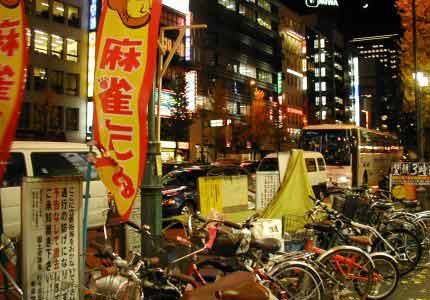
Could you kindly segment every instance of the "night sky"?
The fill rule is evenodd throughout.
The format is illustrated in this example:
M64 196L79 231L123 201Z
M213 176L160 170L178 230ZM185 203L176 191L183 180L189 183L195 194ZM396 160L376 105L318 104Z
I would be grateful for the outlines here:
M288 6L304 14L312 14L316 13L322 15L338 20L339 27L345 36L346 40L362 36L395 33L401 33L400 20L396 12L394 4L395 0L367 0L368 8L364 10L363 6L366 0L338 0L340 7L334 8L325 8L321 7L314 9L305 8L305 0L281 0Z

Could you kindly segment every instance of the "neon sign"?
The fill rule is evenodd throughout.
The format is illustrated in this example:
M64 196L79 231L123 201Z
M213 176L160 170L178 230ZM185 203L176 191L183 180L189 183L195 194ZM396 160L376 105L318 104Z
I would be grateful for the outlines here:
M338 1L336 0L305 0L306 7L307 6L312 8L316 8L320 6L334 6L338 7L339 5Z
M89 23L89 30L92 31L96 29L97 25L97 0L93 0L90 2L90 6Z

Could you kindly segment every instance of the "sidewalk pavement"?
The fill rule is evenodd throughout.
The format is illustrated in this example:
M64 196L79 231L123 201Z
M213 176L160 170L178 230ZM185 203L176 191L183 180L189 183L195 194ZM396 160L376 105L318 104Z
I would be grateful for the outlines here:
M388 298L388 300L430 300L430 266L422 264L415 271L402 278L397 289L395 293Z

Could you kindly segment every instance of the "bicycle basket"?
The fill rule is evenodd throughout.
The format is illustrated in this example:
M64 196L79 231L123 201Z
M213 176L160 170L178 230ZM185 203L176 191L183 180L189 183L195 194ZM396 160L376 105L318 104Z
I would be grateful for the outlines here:
M219 256L231 257L248 251L251 240L251 235L249 230L239 230L235 229L225 226L221 226L218 230L216 238L213 246L211 250L212 253Z

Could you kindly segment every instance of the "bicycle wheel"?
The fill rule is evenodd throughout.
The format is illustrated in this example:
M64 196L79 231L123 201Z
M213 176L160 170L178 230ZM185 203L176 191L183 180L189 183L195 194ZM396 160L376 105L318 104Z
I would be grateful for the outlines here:
M372 299L377 300L385 299L391 295L396 289L400 279L400 275L397 262L394 257L385 253L372 253L370 255L375 265L375 269L373 275L373 285L371 291L369 292L368 299Z
M389 231L382 233L383 238L386 240L397 253L397 255L382 239L377 239L374 243L372 250L375 252L385 252L395 257L399 265L400 276L403 276L414 270L418 264L421 258L422 252L422 247L420 242L416 235L409 231L404 229L394 229Z
M373 281L372 276L374 269L374 264L370 256L365 252L357 247L347 246L339 246L327 251L318 257L317 262L320 268L319 270L326 281L328 294L326 298L332 298L338 300L349 300L366 299L371 290Z
M272 279L274 284L268 286L277 299L300 300L322 300L324 293L324 285L322 280L317 271L307 263L295 261L291 261L282 264L275 269L269 274Z

